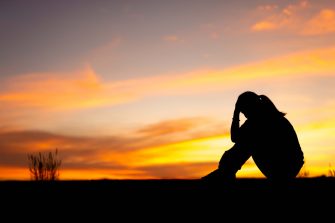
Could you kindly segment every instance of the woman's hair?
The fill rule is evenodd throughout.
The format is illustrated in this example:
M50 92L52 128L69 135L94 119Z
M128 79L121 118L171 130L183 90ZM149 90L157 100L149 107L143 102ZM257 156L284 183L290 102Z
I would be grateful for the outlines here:
M265 114L274 114L274 115L278 114L284 116L286 115L286 113L279 111L272 101L265 95L260 95L259 97L260 103Z
M259 95L251 91L247 91L243 93L238 97L238 103L240 104L240 108L242 108L246 106L255 106L259 108L259 112L263 117L263 115L268 116L272 116L279 115L284 116L287 114L278 110L272 101L265 95Z
M256 104L257 103L259 99L259 95L251 91L246 91L239 95L238 99L237 101L240 107L241 108L245 107Z

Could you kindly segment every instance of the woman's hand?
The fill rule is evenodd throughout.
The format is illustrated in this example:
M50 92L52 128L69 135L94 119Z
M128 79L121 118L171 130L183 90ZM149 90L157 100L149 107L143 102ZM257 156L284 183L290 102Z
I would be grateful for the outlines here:
M239 120L239 115L241 111L240 106L239 100L237 100L236 104L235 102L235 107L233 115L233 120Z
M240 105L238 100L235 105L234 113L233 115L231 127L231 138L232 142L236 142L238 138L239 126L240 128L239 121L239 116L241 111L240 109Z

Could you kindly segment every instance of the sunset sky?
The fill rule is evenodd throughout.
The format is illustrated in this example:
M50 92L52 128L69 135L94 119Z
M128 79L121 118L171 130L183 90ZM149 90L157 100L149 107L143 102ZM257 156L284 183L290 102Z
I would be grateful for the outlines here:
M52 151L58 149L61 160L60 179L101 179L199 178L215 169L223 153L233 146L229 130L236 100L239 94L248 90L267 95L286 116L295 128L306 159L302 171L310 176L327 175L335 166L335 0L288 1L284 0L270 1L179 0L163 1L131 0L108 1L64 0L52 1L40 0L0 1L0 180L13 179L30 179L27 154ZM237 177L264 177L250 158L238 173Z

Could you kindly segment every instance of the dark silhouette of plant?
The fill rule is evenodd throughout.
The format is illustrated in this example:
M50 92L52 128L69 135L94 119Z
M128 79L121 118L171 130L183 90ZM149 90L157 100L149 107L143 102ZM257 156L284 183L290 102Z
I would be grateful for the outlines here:
M305 159L305 163L301 169L297 176L299 178L305 178L309 177L310 173L306 168L306 161Z
M43 154L40 152L36 155L32 154L28 154L29 168L30 174L32 179L34 180L41 181L45 181L50 180L48 181L58 180L59 178L59 168L61 164L61 159L57 158L58 152L57 148L54 153L50 152Z
M309 176L310 174L308 170L304 170L300 171L298 175L297 176L297 177L302 178L310 177Z
M335 177L335 169L332 168L331 164L329 164L328 176L331 177Z

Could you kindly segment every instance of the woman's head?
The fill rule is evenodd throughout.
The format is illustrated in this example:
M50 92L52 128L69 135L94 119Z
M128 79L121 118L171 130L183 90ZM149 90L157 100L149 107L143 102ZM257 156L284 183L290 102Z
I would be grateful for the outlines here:
M245 116L247 118L266 117L270 116L279 115L283 116L286 114L281 112L280 112L273 103L267 96L263 95L259 95L251 91L247 91L241 94L240 94L237 101L237 105L240 110Z

